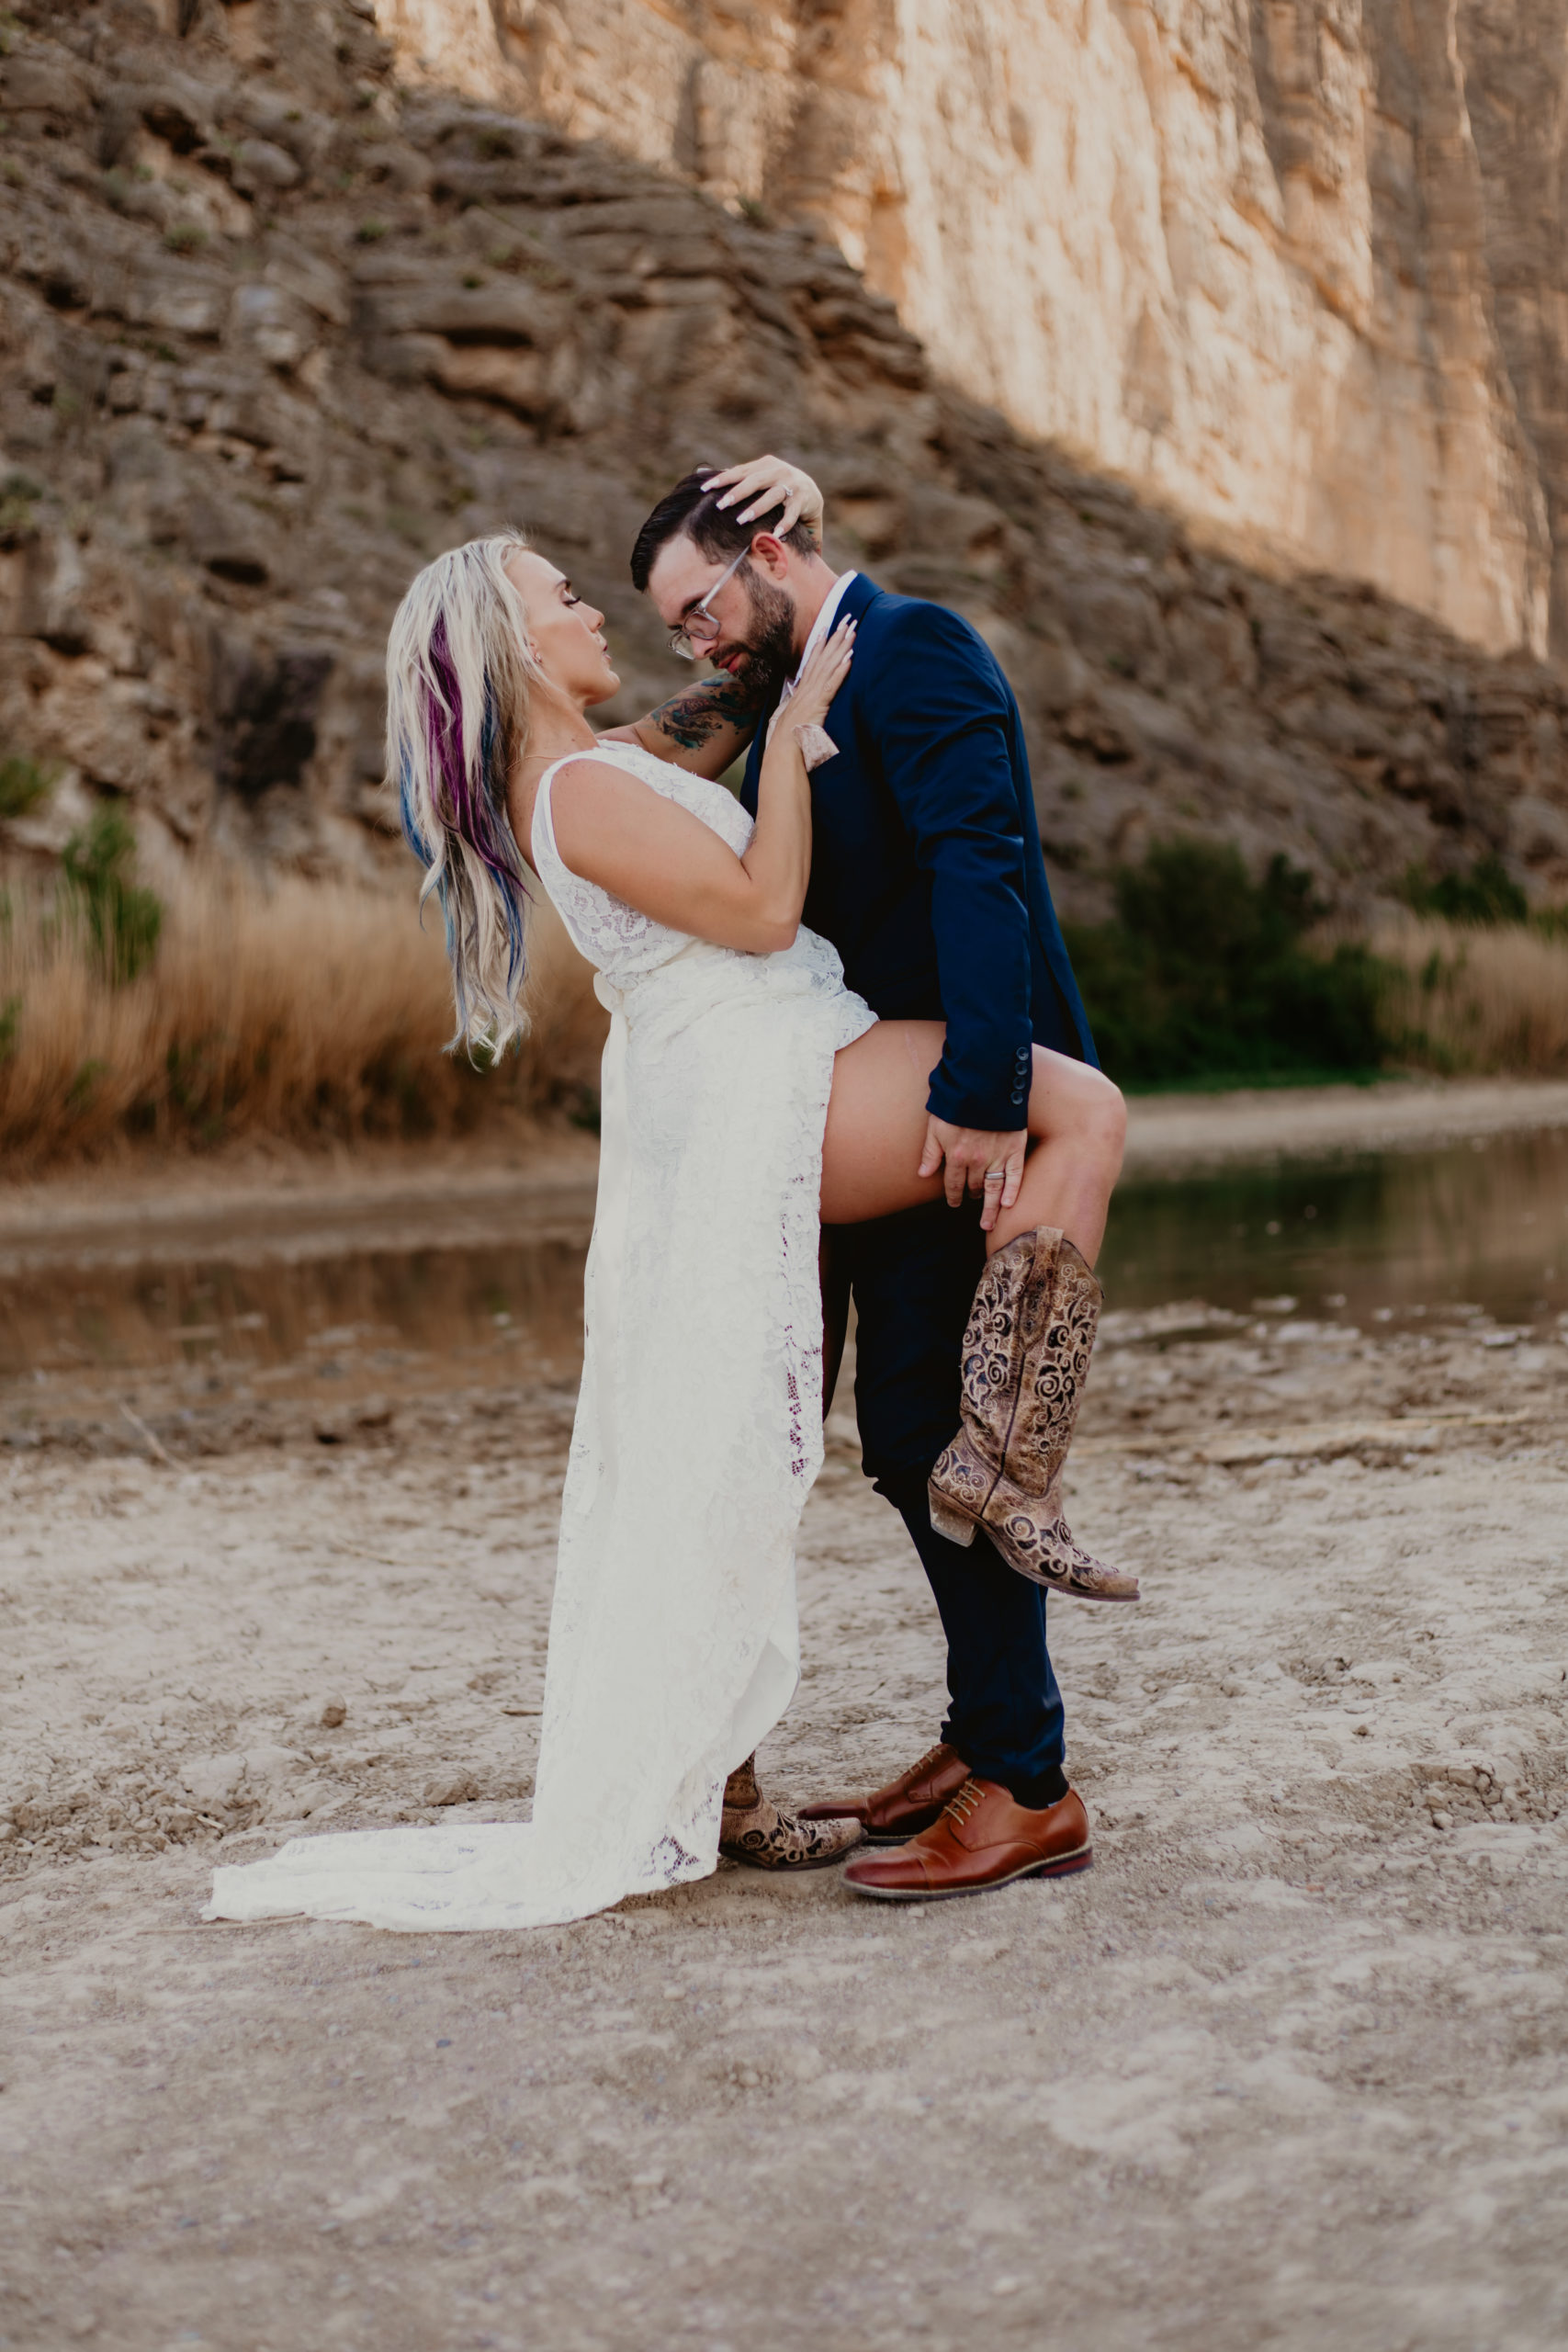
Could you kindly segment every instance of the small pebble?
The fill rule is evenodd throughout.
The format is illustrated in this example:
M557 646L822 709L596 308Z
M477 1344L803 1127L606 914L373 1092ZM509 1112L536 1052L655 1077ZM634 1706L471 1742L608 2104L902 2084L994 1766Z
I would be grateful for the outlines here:
M345 1719L347 1711L345 1703L342 1698L333 1695L325 1701L321 1710L319 1720L322 1727L336 1728L342 1725Z
M460 1770L440 1776L426 1786L424 1803L433 1806L447 1806L464 1804L476 1798L479 1792L478 1784L471 1775Z

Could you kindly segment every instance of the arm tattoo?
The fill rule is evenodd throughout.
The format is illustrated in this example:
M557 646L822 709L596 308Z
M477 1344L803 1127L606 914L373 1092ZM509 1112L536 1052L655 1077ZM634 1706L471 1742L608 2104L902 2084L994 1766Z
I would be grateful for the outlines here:
M761 705L759 694L723 673L699 683L650 711L645 723L660 730L682 748L697 750L727 726L749 736Z

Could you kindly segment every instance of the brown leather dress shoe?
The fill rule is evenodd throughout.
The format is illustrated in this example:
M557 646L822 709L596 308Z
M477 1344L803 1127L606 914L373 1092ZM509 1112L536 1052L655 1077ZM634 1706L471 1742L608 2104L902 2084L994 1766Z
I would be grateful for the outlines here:
M953 1747L940 1743L898 1778L869 1796L822 1800L797 1809L800 1821L846 1819L862 1823L868 1845L898 1845L936 1823L945 1806L969 1779L969 1768Z
M891 1901L924 1901L980 1893L1024 1877L1064 1875L1091 1867L1092 1853L1087 1811L1076 1791L1042 1811L1024 1808L999 1783L970 1778L945 1808L939 1821L891 1853L858 1857L845 1868L845 1883L861 1894Z

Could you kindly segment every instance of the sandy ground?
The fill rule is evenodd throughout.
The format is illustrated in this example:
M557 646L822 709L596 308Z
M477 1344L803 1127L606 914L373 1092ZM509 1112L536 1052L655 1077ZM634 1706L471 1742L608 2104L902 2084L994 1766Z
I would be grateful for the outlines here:
M679 2346L1318 2347L1549 2347L1568 2335L1568 1345L1550 1324L1520 1339L1472 1314L1351 1327L1188 1309L1109 1322L1076 1459L1074 1521L1145 1581L1137 1611L1053 1608L1075 1777L1092 1806L1098 1868L1087 1877L903 1912L857 1902L832 1874L783 1886L745 1871L558 1932L443 1939L296 1923L253 1928L198 1924L212 1861L263 1853L292 1829L431 1817L440 1803L515 1815L529 1792L571 1373L500 1330L491 1354L409 1353L390 1373L351 1326L330 1335L349 1403L330 1425L286 1378L267 1404L192 1364L141 1374L133 1392L90 1366L47 1385L0 1460L5 1779L1 1783L0 2346L276 2352ZM934 1613L902 1530L863 1485L843 1412L805 1524L803 1688L763 1766L795 1795L883 1779L934 1738L942 1696Z

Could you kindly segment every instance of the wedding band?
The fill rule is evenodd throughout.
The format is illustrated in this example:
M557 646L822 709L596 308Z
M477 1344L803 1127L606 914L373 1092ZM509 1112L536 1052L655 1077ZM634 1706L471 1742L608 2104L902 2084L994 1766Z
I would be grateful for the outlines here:
M984 1182L987 1184L1004 1182L1006 1170L990 1170L985 1172Z

